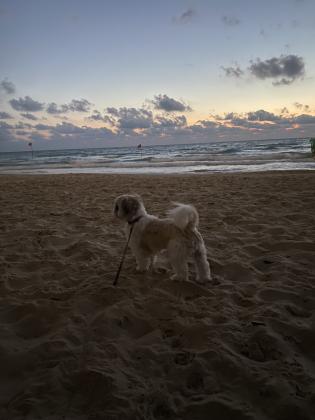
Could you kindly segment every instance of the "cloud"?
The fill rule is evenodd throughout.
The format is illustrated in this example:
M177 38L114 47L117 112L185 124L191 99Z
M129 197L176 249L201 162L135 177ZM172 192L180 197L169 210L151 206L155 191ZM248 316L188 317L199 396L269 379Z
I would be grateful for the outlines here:
M10 129L15 127L3 121L0 121L0 126L1 128Z
M221 66L221 67L225 73L225 76L229 77L233 77L240 78L244 73L244 71L237 65L234 66L226 67Z
M161 95L156 95L154 100L152 102L154 105L155 109L162 110L166 112L177 112L192 111L192 109L188 106L182 102L169 97L167 95L163 95L159 94Z
M228 26L236 26L240 24L240 20L237 18L233 16L229 16L223 15L221 19L224 24Z
M289 125L295 123L295 122L291 115L287 115L285 116L281 114L279 115L262 109L254 111L250 111L246 113L242 114L233 113L233 112L226 114L224 120L228 122L229 127L242 127L248 129L248 130L265 131L283 128L284 125Z
M112 115L116 117L119 117L119 113L120 111L116 108L112 107L108 107L107 109L106 107L106 111L107 113Z
M273 121L271 122L279 121L279 116L269 112L262 109L261 109L254 112L249 112L247 115L247 119L250 121Z
M302 78L305 72L305 66L303 58L296 55L290 54L292 55L282 55L279 57L274 57L270 59L263 61L257 58L256 62L252 62L251 66L249 68L250 73L257 78L262 80L267 79L276 79L273 83L275 85L287 85L293 83L297 78Z
M13 109L17 110L18 111L35 112L40 111L44 109L44 104L34 100L28 96L23 97L25 98L13 99L9 101Z
M5 79L0 82L0 86L5 93L10 95L15 93L16 89L15 90L15 85L7 79Z
M186 111L187 107L183 102L170 98L166 95L157 95L153 101L149 101L151 109L147 105L137 108L119 107L121 108L109 107L102 113L95 108L86 120L102 121L111 124L111 129L106 127L96 128L63 121L53 125L21 122L11 125L4 121L0 121L0 138L2 142L1 149L11 150L15 148L23 149L26 141L34 141L37 148L69 148L114 146L120 144L126 145L143 144L206 142L221 140L243 140L294 137L309 137L315 132L315 116L305 111L305 105L295 101L295 106L299 114L289 113L288 109L284 107L276 113L262 109L253 110L243 113L229 112L223 115L211 115L206 119L189 124L185 115L177 113L181 109ZM24 118L29 113L23 113ZM55 105L59 111L60 106Z
M115 130L116 135L121 135L152 136L157 136L169 134L176 132L177 134L187 126L187 118L183 115L174 116L174 114L160 114L154 115L151 110L143 107L141 108L115 108L111 107L106 109L106 114L103 118L106 122L110 122Z
M57 125L54 127L50 129L55 133L63 134L72 135L82 134L84 132L84 128L82 128L71 123L65 122L63 122Z
M86 119L97 121L103 121L104 119L102 115L98 110L94 110L92 115L91 115Z
M230 135L234 133L242 134L244 139L251 134L252 138L257 138L257 135L261 134L260 138L275 138L276 135L279 138L287 138L289 133L295 132L297 136L311 136L315 129L315 115L303 114L298 115L290 114L289 113L286 107L284 107L279 115L262 109L255 111L251 111L244 114L230 113L226 114L224 119L218 116L215 117L215 121L219 127L216 131L225 132L230 132Z
M30 113L21 113L20 115L25 118L31 120L35 121L35 120L39 119L36 116Z
M44 130L49 130L53 128L53 126L42 124L39 124L35 125L35 127L36 129L41 131Z
M314 115L302 114L295 117L294 117L293 121L297 123L298 124L314 124L315 122L315 117Z
M54 102L50 103L49 103L46 109L46 112L53 115L58 114L64 113L68 111L68 106L66 105L61 105L59 108L58 105Z
M144 129L149 128L152 124L153 120L153 116L151 111L144 108L127 108L123 108L115 109L111 108L110 113L115 117L116 121L116 126L121 130L127 130Z
M3 121L0 121L0 144L2 144L2 145L6 143L11 144L15 141L15 137L12 133L11 130L12 126Z
M0 110L0 119L12 119L12 116L6 112L1 112Z
M104 116L97 110L93 110L93 114L86 118L86 120L97 121L101 121L111 125L114 126L116 125L117 121L112 117L111 112L115 113L116 110L116 117L119 117L119 110L117 114L117 110L114 108L106 108L108 109L104 111L111 115L104 115Z
M31 124L19 121L13 128L18 129L34 128L33 127Z
M100 147L106 145L109 141L118 140L120 139L110 130L105 127L97 128L93 128L85 126L81 127L67 122L62 122L54 126L38 124L34 127L37 131L31 133L28 138L36 143L37 147L44 148L50 148L52 144L54 148L59 148L91 147ZM46 131L46 134L41 132Z
M88 112L92 104L87 100L85 99L74 99L68 104L63 104L59 106L54 102L53 102L49 104L48 105L46 109L47 113L56 115L69 112L69 111L76 112Z
M294 102L294 104L293 104L296 108L300 110L304 110L306 112L310 110L310 106L309 105L305 105L298 102Z
M80 100L73 99L68 106L69 110L75 112L88 112L92 104L87 100L85 99L78 99Z
M185 116L181 115L182 116L177 116L173 118L169 118L162 116L157 116L155 120L154 121L154 127L157 128L167 128L182 127L187 125L187 120Z
M173 22L182 24L186 24L192 21L195 16L196 16L196 12L194 9L190 8L188 9L179 15L175 17L173 17Z

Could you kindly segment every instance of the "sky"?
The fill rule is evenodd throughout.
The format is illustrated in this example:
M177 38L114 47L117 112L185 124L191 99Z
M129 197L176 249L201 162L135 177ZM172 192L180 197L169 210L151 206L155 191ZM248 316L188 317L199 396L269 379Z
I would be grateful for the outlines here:
M27 150L31 142L35 149L50 149L165 144L285 138L315 136L315 58L313 42L315 35L315 0L190 0L115 0L0 0L0 151Z

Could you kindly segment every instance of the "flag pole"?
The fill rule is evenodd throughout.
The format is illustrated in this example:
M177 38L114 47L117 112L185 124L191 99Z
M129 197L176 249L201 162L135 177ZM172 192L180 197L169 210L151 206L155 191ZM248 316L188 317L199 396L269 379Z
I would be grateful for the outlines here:
M140 144L142 143L138 144L137 148L140 149L141 160L142 158L142 144Z
M34 154L33 150L33 146L32 142L29 142L28 145L31 149L32 158L33 160Z

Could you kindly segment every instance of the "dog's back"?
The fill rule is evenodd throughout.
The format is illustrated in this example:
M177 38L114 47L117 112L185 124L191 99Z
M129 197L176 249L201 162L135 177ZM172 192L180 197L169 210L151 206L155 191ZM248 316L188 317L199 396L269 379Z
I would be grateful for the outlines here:
M141 233L141 237L140 246L150 252L154 253L167 248L169 242L173 239L177 238L182 235L181 229L174 223L173 219L169 218L168 219L150 218L153 216L149 216L150 220L146 223Z

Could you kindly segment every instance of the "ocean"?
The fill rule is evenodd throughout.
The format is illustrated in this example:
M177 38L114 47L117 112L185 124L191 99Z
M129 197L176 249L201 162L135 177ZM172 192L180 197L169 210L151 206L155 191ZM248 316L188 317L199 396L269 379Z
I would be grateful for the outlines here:
M55 174L78 173L112 173L143 174L211 172L246 172L290 170L315 170L315 160L311 154L310 143L308 139L284 139L278 140L244 141L240 142L225 142L194 144L145 146L140 148L130 147L54 150L34 150L33 155L30 150L23 152L10 152L0 153L0 174Z

